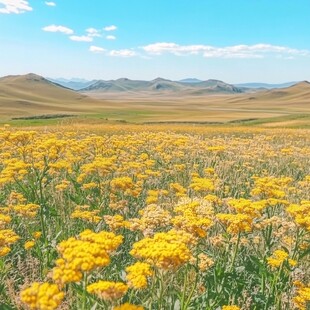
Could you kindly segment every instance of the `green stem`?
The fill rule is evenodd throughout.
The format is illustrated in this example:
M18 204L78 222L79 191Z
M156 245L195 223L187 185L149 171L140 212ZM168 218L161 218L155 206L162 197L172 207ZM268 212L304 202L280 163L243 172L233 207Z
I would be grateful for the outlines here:
M199 273L197 272L196 271L196 276L195 283L192 288L185 303L184 308L180 308L183 310L183 309L186 310L190 302L194 292L197 286L198 281L198 277Z
M83 288L82 303L82 310L86 310L86 305L87 301L86 294L87 290L86 292L87 284L87 276L86 271L83 276Z
M184 282L182 295L181 306L181 310L182 310L186 309L184 305L185 299L186 290L187 282L187 269L188 269L186 266L186 272L184 278Z
M164 283L163 274L160 270L160 283L159 281L160 287L159 303L158 301L159 308L157 309L163 309L162 306L163 297L164 293Z
M235 249L233 256L232 262L230 268L229 267L229 271L230 273L233 269L236 259L239 247L240 239L241 236L240 231L238 234L237 241Z

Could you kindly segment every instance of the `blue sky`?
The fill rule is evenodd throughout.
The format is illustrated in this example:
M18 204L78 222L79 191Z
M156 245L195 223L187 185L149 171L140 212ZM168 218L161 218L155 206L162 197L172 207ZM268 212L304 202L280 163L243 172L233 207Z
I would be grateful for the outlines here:
M31 72L50 77L79 77L89 79L113 79L124 77L135 79L152 79L160 76L171 79L194 77L205 80L210 78L219 79L232 83L245 82L277 82L310 80L310 0L135 0L58 0L52 1L30 0L0 0L0 76L11 74L23 74Z

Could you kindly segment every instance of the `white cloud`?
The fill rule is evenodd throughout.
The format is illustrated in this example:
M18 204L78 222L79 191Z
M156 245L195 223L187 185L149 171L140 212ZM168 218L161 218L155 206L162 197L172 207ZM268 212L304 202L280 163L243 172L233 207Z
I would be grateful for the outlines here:
M12 14L10 13L18 14L33 10L28 1L24 0L0 0L0 14Z
M56 5L56 3L54 2L50 2L46 1L45 4L48 6L55 7Z
M80 42L92 42L93 40L93 38L88 36L70 36L70 40Z
M89 51L95 53L102 53L106 51L104 48L96 46L90 46Z
M75 32L71 29L63 26L51 25L49 26L47 26L41 29L48 32L59 32L69 35L74 33Z
M116 37L112 35L110 35L106 36L106 39L109 40L115 40L116 38Z
M305 56L310 55L310 51L306 50L302 50L294 49L287 47L268 44L243 45L239 45L223 47L218 47L206 45L180 45L175 43L160 42L141 47L147 54L160 55L167 53L173 54L178 56L195 55L201 55L207 58L263 58L267 55L276 55Z
M113 31L117 29L118 28L114 25L110 25L112 26L107 26L103 28L105 31Z
M87 30L86 28L87 35L90 37L101 37L100 32L100 31L94 28L88 28Z
M108 55L110 56L117 57L132 57L137 56L136 52L132 50L127 49L124 49L120 50L111 50Z

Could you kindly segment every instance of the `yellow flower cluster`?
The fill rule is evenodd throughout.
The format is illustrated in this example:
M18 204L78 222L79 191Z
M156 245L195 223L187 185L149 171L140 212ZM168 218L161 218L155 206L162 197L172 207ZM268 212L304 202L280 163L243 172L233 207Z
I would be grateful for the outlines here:
M149 264L141 262L136 262L136 263L132 265L127 267L126 270L127 273L126 278L128 282L129 287L131 287L137 289L143 289L147 287L147 277L153 275L153 270L152 272L151 267Z
M240 310L240 307L239 307L235 305L226 305L228 306L224 306L223 305L222 310Z
M35 243L34 241L30 240L31 241L27 241L24 245L24 247L27 251L28 250L34 247Z
M310 231L310 201L302 201L300 205L293 204L289 206L286 210L294 219L297 225L301 226L305 228L309 231Z
M11 206L11 209L19 216L27 218L34 218L37 214L37 213L40 208L40 206L36 204L27 204L25 205L21 204L19 205Z
M214 181L215 180L206 178L193 177L192 182L189 187L193 189L194 191L199 192L209 192L214 191L215 188Z
M257 178L259 177L254 177L255 183L255 185L251 192L252 196L259 196L265 198L282 198L286 195L284 190L292 181L292 179L288 177L281 178L271 177L267 176L269 177Z
M0 185L1 185L15 181L15 179L20 180L22 180L27 173L28 175L28 169L30 166L30 164L28 164L21 160L15 159L17 158L11 158L13 159L8 159L3 161L3 164L5 168L1 171L0 176Z
M11 222L11 217L9 215L3 214L0 213L0 229L4 228L5 226ZM0 211L1 213L1 209Z
M85 164L81 166L81 172L82 172L79 176L77 180L78 182L82 183L86 177L93 174L93 175L97 175L100 177L102 177L106 175L113 170L114 166L115 159L114 157L108 158L100 156L98 156L90 163Z
M268 265L274 268L278 268L279 267L286 261L288 261L291 266L295 266L297 263L295 260L289 259L289 254L286 252L282 250L277 250L273 252L272 256L267 258L267 261Z
M54 284L44 283L40 283L34 282L30 287L22 291L20 295L22 302L27 305L30 309L35 310L53 310L57 308L61 303L64 297L64 293L58 290L58 286Z
M125 221L123 216L121 215L115 215L113 216L109 215L104 215L103 218L105 222L108 226L110 230L114 231L121 228L128 228L130 227L130 223L127 221Z
M115 235L114 233L102 231L96 234L88 229L80 234L78 239L74 238L69 238L68 240L61 242L58 246L58 251L61 256L62 257L56 260L56 266L53 270L53 279L56 283L63 284L71 282L79 282L82 278L84 272L88 272L96 268L105 266L110 263L109 253L115 250L122 242L123 237Z
M227 232L231 234L237 234L241 232L250 232L252 229L253 218L246 214L242 214L238 213L239 214L217 214L216 217L222 222L227 225Z
M22 194L15 191L12 191L9 196L7 202L8 205L12 205L21 204L25 203L26 199L25 198Z
M121 282L100 281L96 282L87 286L87 292L92 293L90 294L95 294L100 298L104 299L105 300L113 300L118 299L125 295L128 289L127 285Z
M129 303L125 303L125 304L118 306L114 307L113 310L143 310L145 309L141 306L137 306Z
M147 204L154 204L158 202L159 196L159 191L157 190L150 190L147 192L146 203Z
M43 234L39 231L37 231L32 234L32 235L35 239L39 239L42 235Z
M171 269L176 268L184 264L190 260L191 256L191 252L187 246L187 242L189 242L189 237L186 238L186 236L181 234L176 231L172 230L166 233L156 233L153 238L145 238L133 244L133 248L130 252L130 254L139 259L142 259L155 266L162 269Z
M211 217L214 212L212 206L208 204L203 204L202 202L195 201L179 205L174 208L176 215L171 221L177 229L180 229L197 236L202 237L206 237L206 231L213 225L213 221Z
M237 213L241 213L246 214L252 217L253 218L260 216L262 211L266 208L268 204L267 200L252 201L248 199L244 199L243 198L239 199L232 199L228 200L228 205L234 209Z
M102 217L98 216L99 210L92 210L94 211L87 210L91 207L86 205L84 206L77 206L74 211L71 215L70 217L74 219L80 219L91 223L95 223L96 224L100 222L101 218Z
M157 205L153 204L152 204L139 211L140 218L134 218L130 219L130 229L133 230L138 230L142 231L145 235L153 235L154 232L157 228L162 227L166 227L170 225L171 216L169 212L170 211L165 210L161 207Z
M309 285L308 287L302 284L300 284L296 295L293 299L293 300L295 304L299 310L307 310L310 303L310 289Z
M134 186L133 180L129 177L120 177L118 178L114 178L110 183L112 193L113 192L121 191L124 192L133 188Z
M3 229L5 230L0 230L0 257L7 255L10 251L9 245L16 243L20 238L13 230L9 229Z
M198 255L198 267L201 271L205 271L207 270L214 265L214 261L207 255L203 253L202 253Z
M181 197L182 197L186 196L186 192L187 192L186 188L184 188L181 184L177 183L170 183L170 189L174 191L176 195L176 196Z

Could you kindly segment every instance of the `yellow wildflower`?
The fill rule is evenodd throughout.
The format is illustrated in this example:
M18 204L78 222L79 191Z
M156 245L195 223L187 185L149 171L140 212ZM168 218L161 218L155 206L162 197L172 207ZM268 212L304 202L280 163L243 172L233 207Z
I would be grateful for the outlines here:
M27 250L28 250L34 247L35 243L35 242L31 240L32 241L28 241L24 244L24 248Z
M127 285L121 282L100 281L96 282L87 286L87 292L94 294L95 294L100 298L104 299L105 300L111 300L118 299L125 295L128 289Z
M28 288L22 291L20 295L21 297L21 301L25 304L31 309L36 310L53 310L57 308L61 303L64 297L64 293L58 290L58 286L54 284L44 283L40 284L40 283L35 282Z
M198 266L201 271L205 271L214 265L214 262L210 257L203 253L202 253L198 255Z
M95 223L96 224L100 222L101 218L102 217L98 216L99 210L92 210L94 211L86 210L90 207L88 206L77 206L74 211L71 215L70 217L74 219L80 219L91 223Z
M4 257L5 256L9 253L10 253L11 249L9 247L5 246L4 247L0 247L0 257Z
M20 205L12 206L13 211L19 216L20 216L28 218L33 218L37 215L38 209L39 211L40 206L35 204L30 204L22 205L22 204Z
M135 263L135 264L128 267L126 269L127 274L126 277L129 286L134 288L137 289L142 289L146 287L147 285L147 276L152 276L153 272L150 265L146 263L138 262Z
M14 231L10 229L5 229L7 230L0 230L0 247L1 247L12 244L16 243L20 238Z
M121 215L116 215L112 216L108 215L104 215L103 218L106 224L108 225L110 230L114 231L120 228L126 228L130 226L129 222L125 221L123 216Z
M122 242L123 236L116 236L114 233L102 231L98 233L95 233L89 230L86 230L79 235L79 239L71 238L62 242L58 246L58 252L62 255L60 259L56 260L56 266L53 270L53 280L61 284L72 282L79 282L82 278L83 272L91 271L91 270L108 265L110 262L109 253L115 250Z
M289 254L286 252L282 250L276 250L272 255L272 256L267 258L267 261L268 265L274 268L280 267L285 261L288 261L289 264L294 267L297 263L295 260L289 259Z
M169 269L178 267L188 262L191 257L191 253L184 241L176 231L170 231L166 233L156 233L153 238L145 238L133 244L133 248L130 253L132 255L139 259L144 259L151 264L163 269Z
M5 227L5 225L11 222L11 217L9 215L1 214L0 212L0 229Z
M233 234L237 234L241 232L250 232L252 229L252 224L253 220L249 215L243 214L237 213L239 214L217 214L217 217L219 220L227 225L227 232Z
M200 192L209 191L207 192L212 191L215 189L214 183L214 180L206 178L204 178L194 177L191 184L190 183L190 188L191 188L195 191Z
M309 286L307 287L300 283L296 296L293 299L294 302L296 306L299 310L307 310L310 303L310 288Z
M125 304L118 306L114 307L113 310L143 310L145 309L141 306L137 306L129 303L125 303Z
M35 239L39 239L41 237L42 233L43 232L37 231L32 234Z

